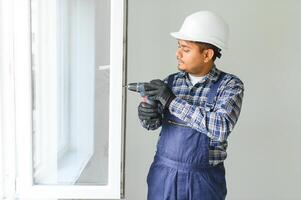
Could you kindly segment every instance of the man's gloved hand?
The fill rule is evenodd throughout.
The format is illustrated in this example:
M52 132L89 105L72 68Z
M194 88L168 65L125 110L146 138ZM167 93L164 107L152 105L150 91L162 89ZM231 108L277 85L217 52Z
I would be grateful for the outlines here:
M154 130L161 126L162 122L162 114L160 110L160 106L161 106L158 101L153 105L149 104L145 102L141 102L138 107L138 115L142 126L148 130Z
M156 79L157 80L152 80L149 84L149 85L152 89L151 90L147 90L145 91L145 95L149 97L147 98L154 100L158 100L162 105L164 109L169 107L170 102L176 97L168 86L168 85L163 82L162 80Z

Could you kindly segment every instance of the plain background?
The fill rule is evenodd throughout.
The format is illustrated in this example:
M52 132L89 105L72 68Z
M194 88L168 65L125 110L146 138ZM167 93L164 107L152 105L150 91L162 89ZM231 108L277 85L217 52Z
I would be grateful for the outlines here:
M301 71L299 61L301 49L301 30L300 17L301 1L295 0L229 0L225 1L211 0L128 0L128 60L127 64L128 76L128 82L147 81L156 78L164 78L169 74L177 71L175 53L178 42L168 34L178 30L187 15L200 10L211 10L225 18L230 27L230 49L224 52L221 60L216 63L218 68L239 76L245 84L245 93L241 115L237 125L229 138L228 158L225 162L228 191L227 200L278 200L301 199L300 181L301 175L300 147L301 133L299 126L301 122L300 114L301 86L299 76ZM138 124L137 109L140 99L139 95L128 92L127 97L126 146L126 200L141 200L146 199L147 188L146 177L154 154L159 131L146 131Z

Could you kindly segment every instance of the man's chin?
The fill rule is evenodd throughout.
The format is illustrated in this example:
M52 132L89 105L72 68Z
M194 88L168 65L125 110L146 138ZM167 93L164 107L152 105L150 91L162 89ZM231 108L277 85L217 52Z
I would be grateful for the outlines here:
M186 72L187 71L183 68L181 68L178 64L178 70L182 72Z

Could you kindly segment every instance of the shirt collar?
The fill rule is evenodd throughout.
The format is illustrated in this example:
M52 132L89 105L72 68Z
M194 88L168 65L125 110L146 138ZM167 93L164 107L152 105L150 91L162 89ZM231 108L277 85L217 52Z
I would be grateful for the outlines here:
M207 78L208 79L214 82L217 81L221 72L218 68L217 70L215 63L212 68L206 76Z
M218 68L217 70L215 63L212 68L209 72L210 73L206 74L202 82L208 79L209 80L213 81L213 82L217 81L218 78L221 72ZM188 79L188 73L186 72L180 71L182 72L179 72L177 76L181 78L183 77L187 77Z
M180 78L182 78L186 76L188 74L185 72L181 71L176 75Z

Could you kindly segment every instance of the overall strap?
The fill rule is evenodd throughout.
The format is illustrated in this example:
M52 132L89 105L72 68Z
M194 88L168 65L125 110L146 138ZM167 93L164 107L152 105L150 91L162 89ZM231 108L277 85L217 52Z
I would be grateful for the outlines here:
M167 79L167 81L165 78L164 83L168 85L168 87L172 90L174 78L177 73L176 73L169 75ZM159 103L158 106L158 112L162 114L163 112L164 114L164 110L163 107L161 103ZM161 136L161 133L160 134Z
M217 81L212 84L207 95L207 101L205 109L207 111L212 111L214 107L214 99L217 94L218 89L223 79L223 77L227 74L225 73L221 71L221 72Z
M172 74L168 76L168 80L167 84L170 89L172 89L173 85L174 78L177 73L173 73L175 74Z

